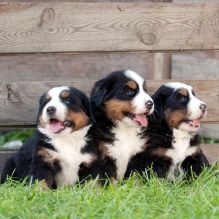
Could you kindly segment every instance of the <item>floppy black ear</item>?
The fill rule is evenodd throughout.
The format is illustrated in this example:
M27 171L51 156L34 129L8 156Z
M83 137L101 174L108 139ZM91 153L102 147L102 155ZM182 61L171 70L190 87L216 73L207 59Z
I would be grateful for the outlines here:
M38 110L38 112L36 120L36 124L38 124L39 120L39 117L42 111L43 107L43 103L45 99L46 93L45 93L40 97L39 101Z
M75 88L74 93L75 93L80 97L81 105L82 108L85 113L89 116L89 100L86 94L79 90L78 89L76 93L75 91L77 90Z
M90 101L91 105L96 108L97 107L101 106L102 104L109 96L112 90L113 79L107 77L103 79L96 82L91 92Z
M164 107L166 102L168 98L171 94L172 93L172 89L168 87L167 87L164 85L162 85L152 96L152 98L154 102L155 107L154 111L154 115L156 120L162 120L164 116Z

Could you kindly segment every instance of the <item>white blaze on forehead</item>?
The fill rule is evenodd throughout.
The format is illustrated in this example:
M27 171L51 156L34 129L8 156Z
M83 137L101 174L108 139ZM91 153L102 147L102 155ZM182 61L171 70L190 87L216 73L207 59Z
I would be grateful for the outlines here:
M146 112L146 105L145 105L147 101L151 101L153 102L152 98L147 94L143 87L145 80L139 75L135 72L130 70L126 70L124 73L126 77L127 77L134 81L138 84L139 90L137 95L133 98L132 103L135 109L135 114L141 114ZM152 109L151 112L153 109L152 107Z
M138 87L143 86L144 80L142 77L135 72L130 70L126 70L124 74L129 78L135 81L135 82L140 86Z
M55 87L51 89L48 91L48 95L52 97L52 98L59 97L60 93L64 90L69 90L69 87L65 86L61 86L59 87Z
M186 84L179 82L168 82L170 83L166 83L165 86L173 89L176 90L183 88L187 89L188 91L192 91L193 88L190 86Z

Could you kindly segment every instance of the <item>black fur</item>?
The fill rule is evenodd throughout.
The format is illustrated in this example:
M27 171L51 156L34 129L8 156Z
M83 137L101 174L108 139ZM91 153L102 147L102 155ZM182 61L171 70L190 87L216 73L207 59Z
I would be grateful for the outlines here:
M115 98L122 101L131 101L138 92L139 88L138 87L132 91L132 95L126 95L130 88L127 88L126 83L132 79L128 78L125 74L125 70L112 72L104 78L96 82L92 90L90 98L92 116L94 119L94 124L88 134L93 141L91 144L97 144L99 148L99 152L98 163L96 163L96 168L93 169L98 174L100 179L102 179L105 183L105 179L114 180L118 179L116 159L109 155L107 152L105 153L101 150L102 145L109 144L113 147L113 143L117 140L115 136L117 127L116 122L109 118L106 112L105 103L109 100ZM93 176L96 174L92 174ZM141 138L141 136L138 137ZM123 152L126 153L126 151Z
M33 183L37 180L39 181L44 180L49 188L53 189L57 188L56 175L63 169L58 159L56 159L52 162L45 161L44 157L38 154L39 151L43 149L48 149L52 151L57 151L52 144L47 142L51 139L37 129L33 137L27 140L27 141L20 149L15 155L8 159L4 168L1 179L1 183L4 183L9 175L13 179L22 181L27 177ZM64 103L67 109L76 112L84 112L90 118L89 105L89 101L87 97L84 93L80 91L75 88L70 88L70 95L64 99L60 97L60 101ZM42 112L49 100L47 97L47 92L40 98L39 107L39 111L37 121L37 125L39 125L39 119L42 114ZM78 173L79 179L80 181L84 181L89 176L90 172L88 172L86 168L83 168L84 164L86 166L88 165L81 163ZM97 151L94 144L93 148L88 149L85 144L85 149L80 152L83 153L90 153L94 154L98 152ZM89 164L90 168L93 164ZM87 125L89 125L90 121ZM74 145L71 146L74 147Z
M149 124L147 128L144 133L144 137L148 140L146 149L142 152L133 157L128 166L125 176L126 178L130 176L133 172L137 172L143 176L146 172L149 177L152 170L159 178L165 178L172 164L172 159L165 154L160 151L164 151L167 149L172 149L174 145L172 145L175 140L173 134L173 128L168 124L164 113L167 108L173 111L181 109L186 108L189 101L189 99L185 98L181 101L177 92L172 89L171 87L161 86L155 93L152 97L154 101L155 107L154 113L149 118ZM185 173L184 177L189 178L193 175L199 175L205 166L210 166L206 158L202 152L199 146L200 142L198 134L193 133L195 134L191 134L190 145L189 147L197 147L197 151L192 155L187 157L179 164ZM153 152L159 149L160 150L159 155ZM177 172L176 170L175 176L177 176Z

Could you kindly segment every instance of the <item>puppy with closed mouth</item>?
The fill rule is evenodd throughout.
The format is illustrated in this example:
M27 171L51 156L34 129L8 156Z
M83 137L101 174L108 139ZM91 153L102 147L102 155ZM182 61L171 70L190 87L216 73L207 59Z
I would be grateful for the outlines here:
M64 86L52 88L41 97L37 122L37 129L35 135L25 143L17 153L7 161L3 172L1 181L4 182L8 176L12 176L13 179L18 180L22 180L26 177L28 177L34 182L36 180L44 182L46 187L54 189L55 188L69 185L73 185L80 180L80 176L84 176L83 170L83 166L89 166L95 159L95 154L90 148L89 153L86 149L87 145L87 133L90 127L89 100L84 93L75 88Z
M194 175L199 175L205 166L210 166L199 145L199 137L197 133L200 127L200 120L206 116L207 112L207 107L205 103L196 97L192 87L183 83L175 82L167 83L159 88L152 97L155 104L154 114L150 117L148 129L145 131L144 135L147 140L147 146L145 151L135 156L129 164L129 167L126 173L127 177L131 172L136 171L141 174L151 167L157 176L163 178L167 178L171 180L178 178L189 178Z
M92 128L92 134L99 148L99 154L98 165L100 178L108 177L111 181L123 179L128 164L132 156L143 150L145 140L141 135L143 131L148 125L147 116L151 114L153 111L154 106L152 98L147 93L147 89L145 80L135 72L130 70L119 70L111 73L104 78L96 82L91 92L90 101L93 115L95 122Z

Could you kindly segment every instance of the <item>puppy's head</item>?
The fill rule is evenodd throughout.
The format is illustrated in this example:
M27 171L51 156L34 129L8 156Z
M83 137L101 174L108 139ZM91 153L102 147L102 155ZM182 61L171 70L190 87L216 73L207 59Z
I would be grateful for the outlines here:
M147 120L146 116L152 113L154 107L152 98L147 94L146 84L143 78L136 73L132 71L128 70L122 70L113 72L103 79L96 82L93 89L91 93L91 101L92 109L94 116L104 114L111 122L122 121L130 125L137 125L145 127L147 126Z
M43 132L49 134L58 134L62 133L67 134L80 129L88 125L89 121L89 104L88 99L85 94L75 88L64 86L59 87L55 87L50 90L43 95L40 100L40 104L37 124L39 129Z
M159 118L164 118L167 123L170 127L170 128L174 128L190 132L194 132L198 130L200 126L200 120L207 115L207 107L205 103L196 97L192 87L188 85L182 83L176 82L171 82L161 86L153 96L155 104L155 115Z

